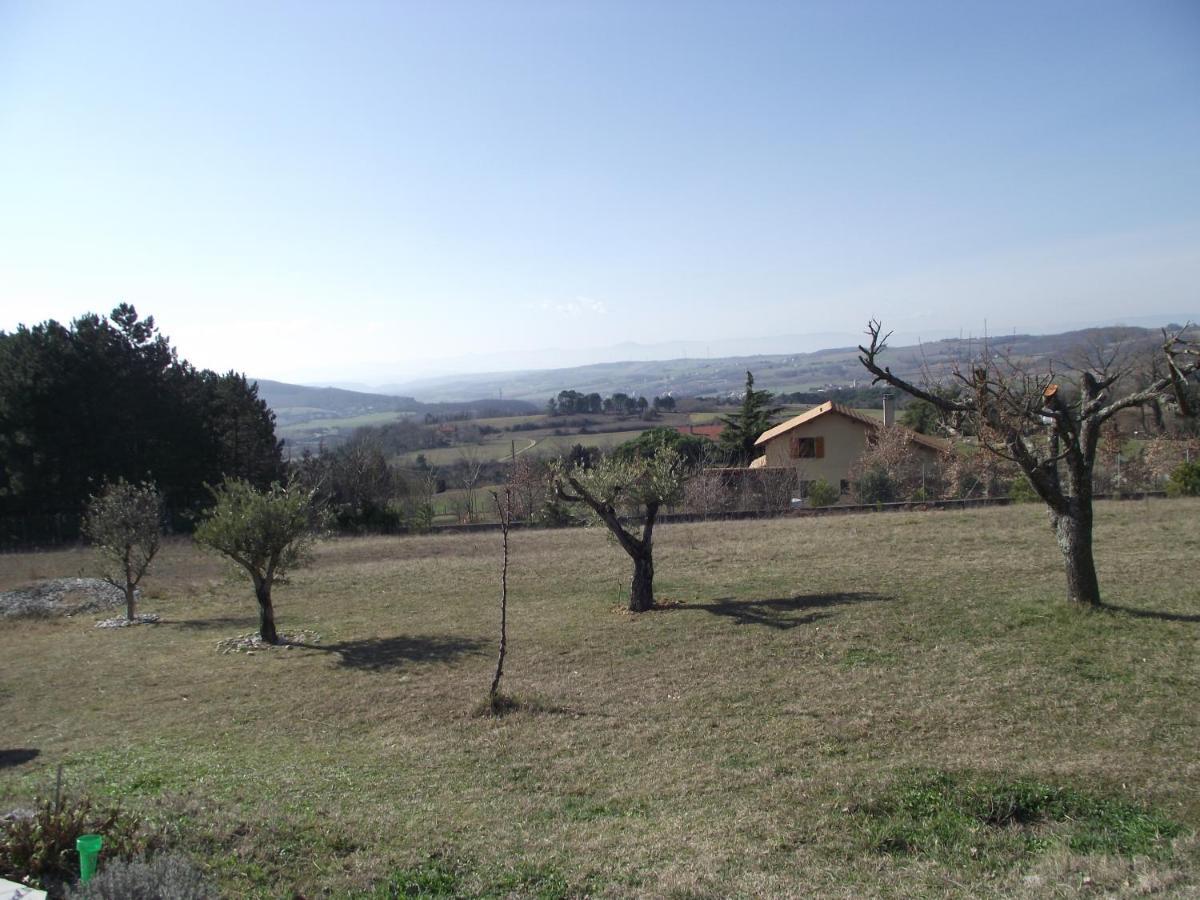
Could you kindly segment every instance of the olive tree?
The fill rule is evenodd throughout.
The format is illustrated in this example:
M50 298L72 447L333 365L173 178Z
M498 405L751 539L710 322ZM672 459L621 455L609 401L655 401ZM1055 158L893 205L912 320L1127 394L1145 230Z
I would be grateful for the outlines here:
M556 496L568 502L584 504L598 521L606 526L617 542L633 560L634 568L628 609L635 612L646 611L654 607L653 580L653 534L656 520L662 506L676 502L682 494L684 461L675 450L664 446L651 455L628 458L606 457L590 469L578 464L570 466L560 460L552 470Z
M1183 330L1165 334L1161 349L1136 372L1134 362L1117 350L1098 349L1079 361L1072 371L1058 373L1049 365L1042 369L1002 355L985 355L951 372L958 390L949 392L930 384L923 388L897 375L879 361L888 337L875 319L867 325L868 344L860 347L860 361L874 376L874 383L882 381L934 406L959 431L977 434L981 447L1016 464L1048 508L1050 523L1065 562L1068 601L1097 607L1101 602L1093 551L1093 474L1103 425L1123 410L1173 399L1185 416L1192 416L1188 380L1200 367L1200 349L1195 341L1187 339ZM1136 374L1140 383L1114 396L1114 389L1131 382Z
M195 530L195 541L224 555L247 572L252 581L260 615L260 637L265 644L280 643L275 623L272 595L273 584L284 583L289 572L309 561L313 544L326 518L315 502L314 490L292 482L286 485L275 483L262 492L243 479L228 479L213 492L216 503Z
M136 617L136 589L159 549L161 534L163 499L156 486L150 483L130 484L122 479L107 485L99 494L91 496L83 523L83 532L98 552L105 566L103 579L124 592L127 620L133 622Z

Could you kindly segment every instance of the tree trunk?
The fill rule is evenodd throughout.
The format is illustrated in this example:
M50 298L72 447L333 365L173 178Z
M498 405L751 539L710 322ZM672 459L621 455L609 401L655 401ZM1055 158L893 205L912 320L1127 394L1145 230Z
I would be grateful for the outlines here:
M124 573L124 589L126 604L127 621L133 622L135 618L135 581L133 573L131 557L133 550L132 544L128 543L124 547L123 561Z
M494 706L497 697L502 676L507 642L507 576L509 556L509 530L512 513L512 490L510 486L505 487L506 506L502 506L498 493L492 492L501 519L502 539L501 603L500 608L500 641L496 667L489 694Z
M259 606L260 618L260 637L263 642L274 645L280 643L275 623L271 594L271 585L264 580L255 585L255 591Z
M1090 509L1084 510L1076 508L1065 514L1058 514L1053 517L1053 524L1058 545L1064 557L1067 580L1068 600L1073 603L1091 606L1100 606L1101 600L1093 553L1092 530L1092 515Z
M654 608L653 579L653 567L652 554L648 552L643 556L634 556L634 572L628 609L633 612L643 612Z

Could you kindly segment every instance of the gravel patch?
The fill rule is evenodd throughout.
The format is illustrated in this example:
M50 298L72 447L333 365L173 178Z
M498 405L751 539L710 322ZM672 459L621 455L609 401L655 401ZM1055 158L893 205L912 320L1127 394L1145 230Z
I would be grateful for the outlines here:
M96 622L96 628L121 628L146 624L157 624L162 618L156 614L138 614L131 620L125 617L120 617L105 619Z
M61 578L40 582L24 588L0 594L0 618L70 616L85 612L106 611L125 603L124 592L99 578Z
M216 648L218 653L224 654L235 653L245 653L249 655L259 652L282 650L289 650L297 645L319 643L322 635L310 629L287 633L279 632L280 643L274 645L263 642L257 632L252 632L219 641Z

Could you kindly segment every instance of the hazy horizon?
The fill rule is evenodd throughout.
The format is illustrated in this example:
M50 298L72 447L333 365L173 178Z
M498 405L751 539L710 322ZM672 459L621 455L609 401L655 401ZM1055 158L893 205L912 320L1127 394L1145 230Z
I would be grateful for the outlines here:
M436 361L440 365L421 374L360 380L332 378L310 380L298 383L313 387L333 387L371 392L431 384L459 378L576 368L595 365L640 362L668 362L691 358L703 359L804 354L857 346L862 334L786 335L752 338L719 339L708 342L658 342L650 344L631 342L583 351L546 348L517 358L487 354L479 356ZM1099 327L1118 326L1153 328L1173 323L1197 323L1200 317L1192 315L1125 316L1111 321L1067 323L1060 327L1047 330L1020 330L997 331L984 325L974 330L915 333L894 331L889 341L890 346L901 347L953 338L979 338L989 334L993 340L1002 340L1005 334L1056 334ZM383 376L387 373L381 368L376 374ZM265 375L254 376L280 381Z

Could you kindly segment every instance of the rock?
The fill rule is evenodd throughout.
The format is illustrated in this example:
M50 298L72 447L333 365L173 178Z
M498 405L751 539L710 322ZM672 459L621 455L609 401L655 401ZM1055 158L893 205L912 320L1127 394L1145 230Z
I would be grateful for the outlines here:
M92 611L106 611L125 603L124 592L99 578L59 578L40 582L21 589L0 594L0 617L43 617L66 616Z
M125 617L112 618L101 620L95 623L97 628L121 628L138 625L147 624L157 624L160 620L160 616L156 614L138 614L132 621Z

